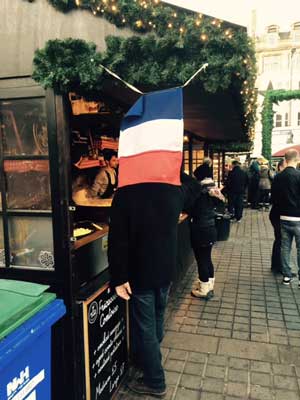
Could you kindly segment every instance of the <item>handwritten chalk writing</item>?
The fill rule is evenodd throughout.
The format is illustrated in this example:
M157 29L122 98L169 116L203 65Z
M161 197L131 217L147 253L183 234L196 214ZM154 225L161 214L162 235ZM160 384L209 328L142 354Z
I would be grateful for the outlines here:
M100 312L104 312L117 298L117 296L115 293L112 297L105 301L101 299L99 302L99 315L100 313Z
M117 304L113 309L109 308L109 310L107 314L106 315L102 314L100 316L100 327L104 327L105 324L112 318L114 314L116 314L119 309L119 307Z

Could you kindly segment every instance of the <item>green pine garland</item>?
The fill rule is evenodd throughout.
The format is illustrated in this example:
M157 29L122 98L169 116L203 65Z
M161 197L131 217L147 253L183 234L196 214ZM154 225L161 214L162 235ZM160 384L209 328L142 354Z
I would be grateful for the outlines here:
M245 30L238 26L230 25L215 19L160 3L156 0L47 0L56 8L65 12L75 8L90 9L94 14L105 18L119 27L129 27L134 31L148 34L128 38L114 37L106 37L107 50L104 54L96 53L94 45L73 39L49 41L43 49L37 51L34 60L34 78L45 87L54 87L55 91L66 92L72 90L86 93L99 90L103 80L103 71L99 66L100 62L129 82L145 90L153 90L180 85L186 81L201 65L207 62L209 66L206 72L199 74L196 80L200 81L204 90L213 93L220 91L230 90L237 99L242 97L243 101L241 112L244 130L251 139L254 129L256 109L256 92L254 88L256 76L256 64L254 47ZM56 47L59 55L65 50L68 56L55 57Z
M272 141L273 119L274 115L273 104L277 104L282 101L286 101L296 99L300 99L300 90L270 90L266 92L261 115L262 115L262 154L266 159L270 160L272 155Z

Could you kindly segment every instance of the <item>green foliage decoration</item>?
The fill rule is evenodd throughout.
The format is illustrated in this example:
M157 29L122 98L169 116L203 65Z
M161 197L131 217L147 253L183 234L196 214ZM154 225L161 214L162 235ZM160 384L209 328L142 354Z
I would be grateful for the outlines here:
M70 39L63 41L49 41L44 49L37 51L34 61L34 78L45 87L51 86L60 91L66 92L74 85L73 90L80 88L81 92L100 88L104 72L99 67L100 62L127 81L145 90L154 90L183 84L203 64L207 62L209 66L206 71L199 74L195 81L200 82L199 89L212 93L229 90L239 102L242 97L241 114L244 130L247 134L246 139L252 138L256 112L256 92L254 87L256 76L256 64L254 47L244 28L193 12L163 4L158 0L48 0L54 7L64 12L77 8L90 10L96 16L104 18L119 27L127 27L140 34L127 38L110 36L106 38L107 50L102 54L96 53L93 46L88 50L83 43ZM54 57L56 45L59 51L71 47L72 58ZM81 48L85 48L82 57L80 53Z
M282 101L286 101L296 99L300 99L300 90L268 90L265 94L261 116L262 116L262 154L266 159L270 160L272 155L272 132L274 124L274 113L273 105L278 103Z

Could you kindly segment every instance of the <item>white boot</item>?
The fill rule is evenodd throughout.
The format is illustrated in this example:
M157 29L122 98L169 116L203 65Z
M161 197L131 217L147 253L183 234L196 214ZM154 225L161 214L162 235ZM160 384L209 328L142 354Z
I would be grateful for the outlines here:
M210 289L211 285L209 281L207 282L203 282L199 280L198 280L197 284L197 288L192 290L191 295L192 293L192 296L205 299L209 299L211 297L210 294Z
M214 295L214 288L215 278L209 278L210 287L211 297L215 296Z

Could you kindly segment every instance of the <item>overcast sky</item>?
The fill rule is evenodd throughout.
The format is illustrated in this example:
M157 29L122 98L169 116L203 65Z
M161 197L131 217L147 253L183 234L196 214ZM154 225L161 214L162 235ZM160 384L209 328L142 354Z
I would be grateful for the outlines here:
M235 23L249 27L251 19L251 10L256 9L257 21L257 32L258 34L262 33L267 25L274 24L278 24L282 31L287 31L292 23L300 20L300 0L163 0L166 2L191 9L222 19Z

